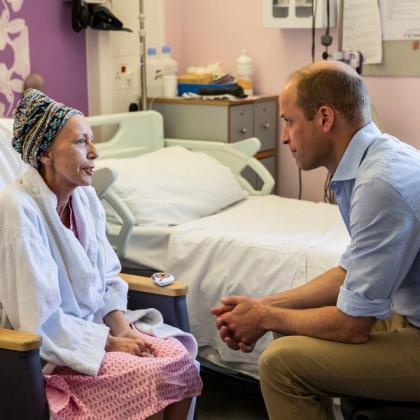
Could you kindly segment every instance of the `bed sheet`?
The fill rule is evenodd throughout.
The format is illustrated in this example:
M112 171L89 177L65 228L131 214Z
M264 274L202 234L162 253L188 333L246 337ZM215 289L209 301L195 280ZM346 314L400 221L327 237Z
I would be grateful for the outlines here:
M167 264L167 260L168 246L171 233L175 230L175 227L143 226L134 226L132 235L130 237L125 258L127 260L134 265L151 268L157 271L165 271ZM113 222L112 217L108 219L107 228L107 232L116 235L121 227L121 225Z
M259 356L272 339L271 333L267 333L258 343L251 355L233 351L220 341L209 308L218 304L222 296L236 294L259 297L303 284L329 268L336 266L349 241L347 230L335 205L287 199L271 195L249 198L218 214L180 225L173 229L169 241L165 269L187 284L190 289L187 298L191 328L205 357L211 356L211 361L224 365L257 377L257 361Z

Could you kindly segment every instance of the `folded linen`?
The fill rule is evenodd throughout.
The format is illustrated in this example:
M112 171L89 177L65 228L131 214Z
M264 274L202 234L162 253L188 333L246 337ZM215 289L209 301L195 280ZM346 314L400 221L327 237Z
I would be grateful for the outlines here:
M196 358L198 350L197 342L193 335L182 330L164 323L162 314L157 310L153 308L146 309L141 309L132 311L128 310L125 315L126 318L129 323L134 325L140 332L156 337L161 338L174 337L182 343L189 353L193 360Z

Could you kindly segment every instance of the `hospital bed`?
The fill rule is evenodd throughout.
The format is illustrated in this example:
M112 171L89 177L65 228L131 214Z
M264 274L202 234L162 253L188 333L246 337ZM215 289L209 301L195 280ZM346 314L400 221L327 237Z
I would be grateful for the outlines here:
M243 374L258 379L257 359L272 339L270 332L259 341L253 353L248 354L232 351L220 341L209 307L218 305L222 296L236 294L258 297L288 289L302 284L324 271L337 265L349 239L337 207L333 205L288 199L269 194L274 184L271 174L252 156L259 150L259 140L254 138L231 144L225 143L164 138L162 116L153 111L93 117L88 120L93 127L110 125L117 129L108 141L96 144L100 155L97 166L112 168L115 173L115 182L102 197L107 212L109 237L127 272L169 271L188 285L189 291L187 299L191 330L199 342L201 360L210 362L231 372ZM244 194L231 204L199 217L190 216L188 205L195 196L202 194L202 200L206 200L206 193L200 190L211 189L225 180L227 191L235 181ZM176 166L178 152L185 167L194 171L194 156L201 155L205 177L195 172L196 184L190 184L187 191L182 190L177 179L184 175L182 167L172 174L170 165ZM250 167L262 180L262 187L257 191L242 177L242 172ZM176 210L167 218L172 201L155 204L172 187L180 197L175 204ZM204 154L229 171L222 176L217 175L220 168L205 169ZM162 213L162 219L153 216ZM183 219L184 210L189 218ZM178 195L169 197L177 201Z
M113 186L102 195L108 217L108 234L127 271L149 273L156 270L169 271L188 285L188 308L191 328L199 343L202 367L202 372L211 372L218 378L238 386L238 378L243 389L254 391L258 376L257 358L273 338L267 333L258 343L252 354L245 354L228 349L220 340L208 308L217 305L223 295L240 294L258 297L300 285L337 264L349 241L349 237L336 205L301 201L269 195L275 183L270 174L253 156L259 150L259 141L255 138L232 144L164 138L162 116L152 111L136 113L94 117L88 119L93 127L111 124L118 128L107 142L97 144L100 155L99 165L113 169ZM230 170L230 175L248 195L203 217L171 223L167 220L148 220L134 214L137 210L130 200L134 194L133 184L151 184L135 197L140 207L149 205L150 193L154 198L167 188L174 188L183 197L179 207L185 210L184 201L188 202L188 191L180 191L169 175L163 177L164 185L155 182L154 177L160 178L160 171L154 171L156 153L181 146L195 153L208 155ZM345 398L342 404L344 419L349 420L373 420L397 418L418 419L420 407L418 403L401 403ZM241 176L245 169L255 171L260 178L262 187L257 191ZM157 158L159 168L175 163L162 153ZM129 195L118 183L118 179L126 180L131 188ZM191 156L186 153L175 158L184 158L183 164L188 167ZM206 181L196 174L198 183ZM215 175L208 170L207 177L211 178ZM198 194L193 184L191 194ZM140 171L142 165L146 165L146 170ZM182 177L182 171L174 174ZM214 183L221 180L214 177ZM159 208L151 206L159 213Z

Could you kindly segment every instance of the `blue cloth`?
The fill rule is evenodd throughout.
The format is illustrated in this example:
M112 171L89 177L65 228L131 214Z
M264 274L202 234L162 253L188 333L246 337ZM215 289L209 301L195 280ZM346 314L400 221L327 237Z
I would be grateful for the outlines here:
M352 316L371 316L384 320L393 312L406 316L411 323L420 327L420 156L420 152L395 138L380 132L374 123L369 123L354 135L342 158L331 182L331 187L335 194L340 211L351 237L351 242L340 260L340 266L346 270L347 274L338 296L337 307L345 313Z

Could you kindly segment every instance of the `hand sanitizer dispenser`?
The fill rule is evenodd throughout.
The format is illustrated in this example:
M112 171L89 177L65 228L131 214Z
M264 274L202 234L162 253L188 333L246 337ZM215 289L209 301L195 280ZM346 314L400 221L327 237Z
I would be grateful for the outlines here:
M313 23L312 13L314 0L263 0L263 27L282 28L311 28ZM328 4L330 9L330 27L336 26L336 15L337 9L336 0L316 0L315 28L325 28L327 25L327 10Z

